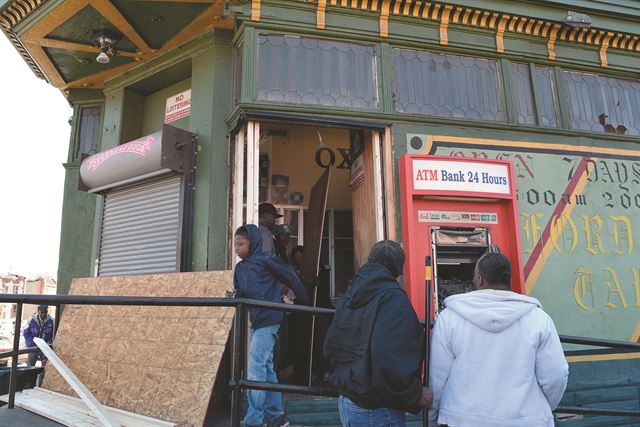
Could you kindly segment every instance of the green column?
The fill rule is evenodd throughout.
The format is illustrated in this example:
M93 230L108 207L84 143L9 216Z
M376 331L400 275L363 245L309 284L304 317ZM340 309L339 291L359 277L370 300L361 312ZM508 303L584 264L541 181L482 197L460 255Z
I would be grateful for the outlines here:
M199 271L223 269L227 268L228 215L229 183L230 172L229 157L229 144L225 119L229 116L232 104L232 50L230 46L231 34L215 32L212 36L213 40L210 48L200 51L192 57L192 96L190 126L191 131L198 135L198 150L193 239L193 271Z

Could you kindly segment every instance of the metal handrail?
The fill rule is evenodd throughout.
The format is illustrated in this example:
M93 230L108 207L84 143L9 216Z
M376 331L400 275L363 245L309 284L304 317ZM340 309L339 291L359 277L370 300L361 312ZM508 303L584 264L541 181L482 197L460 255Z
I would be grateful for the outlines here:
M312 387L252 381L242 378L242 369L240 361L243 355L242 344L246 338L246 314L248 308L261 308L284 312L303 313L313 315L330 316L336 313L334 309L320 308L262 301L240 298L155 297L72 295L53 295L1 294L0 303L13 303L17 304L13 351L0 353L0 358L12 357L8 409L14 408L17 383L17 363L18 355L34 352L37 348L19 349L20 326L23 304L47 304L59 307L64 304L87 305L148 306L215 307L234 307L236 311L233 330L232 377L230 384L232 391L232 426L240 426L240 397L242 389L250 389L333 397L338 396L334 389L323 387ZM640 351L640 343L571 336L559 336L562 343ZM640 411L561 406L555 412L575 414L640 417ZM429 322L429 327L433 328L433 322ZM426 322L421 322L423 329ZM56 316L57 324L60 316Z

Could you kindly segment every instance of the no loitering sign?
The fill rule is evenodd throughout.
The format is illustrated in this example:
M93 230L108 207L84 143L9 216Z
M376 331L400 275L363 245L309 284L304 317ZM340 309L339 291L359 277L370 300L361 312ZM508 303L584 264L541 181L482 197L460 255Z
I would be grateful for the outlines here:
M165 112L165 118L164 123L167 124L190 115L191 95L191 89L190 89L167 98Z

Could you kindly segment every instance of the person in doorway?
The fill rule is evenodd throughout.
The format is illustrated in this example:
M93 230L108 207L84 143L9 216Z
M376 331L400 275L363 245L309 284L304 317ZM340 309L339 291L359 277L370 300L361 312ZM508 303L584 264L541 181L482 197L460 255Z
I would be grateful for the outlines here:
M273 232L276 219L284 216L279 214L273 204L265 202L259 205L259 228L262 238L262 252L274 252L274 243Z
M33 315L23 333L27 347L37 347L34 341L34 338L42 338L48 345L52 345L54 326L54 319L48 313L48 305L39 305L37 313ZM28 354L28 366L35 366L36 362L39 360L45 361L46 359L43 353L39 350Z
M379 242L372 247L367 263L358 270L352 284L339 304L324 343L324 353L331 363L328 380L340 394L339 409L343 426L405 426L405 411L416 414L424 408L429 409L433 395L429 389L421 386L421 365L424 346L423 330L406 294L396 279L403 273L404 252L398 243L389 240Z
M451 427L475 427L504 426L553 427L554 423L552 412L560 402L567 384L568 367L559 338L552 320L542 309L537 299L510 291L511 266L507 257L499 253L487 253L477 261L473 282L477 291L450 296L444 302L445 308L439 315L432 335L430 369L430 383L435 395L430 418L431 424L445 424Z
M296 273L300 276L302 266L303 256L303 246L299 245L292 249L291 254L291 259L290 261L291 265Z
M289 225L285 224L278 224L273 227L274 245L274 249L276 256L282 260L285 264L289 265L289 258L287 254L287 248L290 242L290 237L291 235Z
M261 231L254 225L250 224L238 228L235 233L234 242L235 252L241 259L234 272L234 288L236 297L273 302L281 302L280 282L293 289L297 298L304 302L307 300L307 295L299 279L290 267L281 262L274 254L262 252L263 245ZM248 358L248 368L247 375L249 380L275 383L279 382L274 370L274 347L279 328L283 320L283 312L250 307L249 311L251 326L251 341ZM270 427L288 426L289 422L284 410L280 393L256 390L249 390L248 395L248 409L244 422L245 426L261 426L265 417Z

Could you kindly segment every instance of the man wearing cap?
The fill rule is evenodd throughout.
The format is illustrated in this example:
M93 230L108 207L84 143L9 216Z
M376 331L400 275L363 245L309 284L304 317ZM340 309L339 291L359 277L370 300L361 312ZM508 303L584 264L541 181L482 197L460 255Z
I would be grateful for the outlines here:
M38 308L38 312L32 316L28 325L23 332L27 347L35 347L34 338L42 338L47 344L51 345L53 337L54 321L52 317L48 313L48 305L40 305ZM35 366L38 359L44 359L44 356L40 350L28 354L28 366Z
M367 262L358 271L351 286L339 304L324 343L324 353L331 363L328 380L339 393L339 411L343 426L405 426L405 411L417 414L420 410L429 408L433 398L432 391L421 386L421 366L424 339L421 326L406 294L396 280L403 273L404 252L398 243L386 240L379 242L372 248Z
M274 244L272 231L275 226L275 220L284 216L279 214L273 204L265 202L259 205L259 229L262 236L263 245L262 248L262 252L274 252Z

